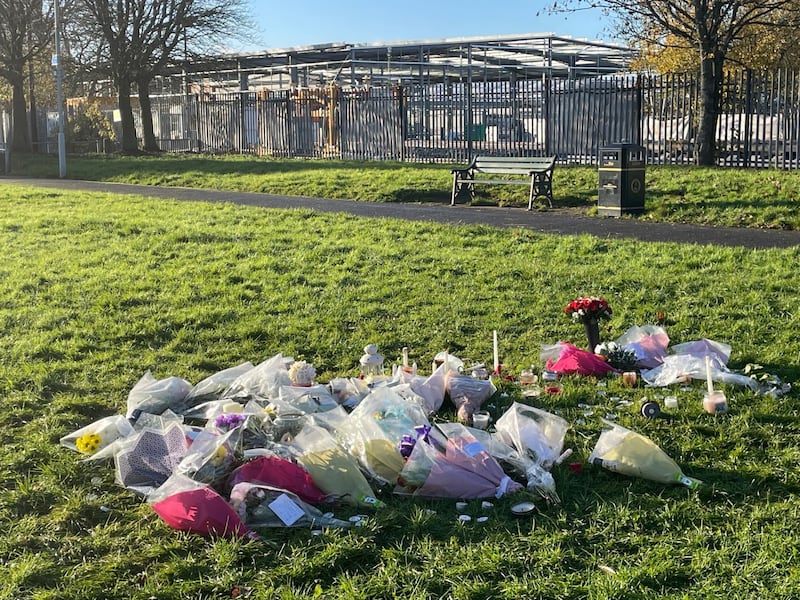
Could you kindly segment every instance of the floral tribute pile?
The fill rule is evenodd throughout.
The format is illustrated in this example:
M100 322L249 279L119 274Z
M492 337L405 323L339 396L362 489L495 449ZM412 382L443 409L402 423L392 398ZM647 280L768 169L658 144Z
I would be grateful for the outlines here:
M567 422L557 416L523 405L512 405L514 418L498 419L493 433L468 427L471 412L461 413L468 422L432 423L429 419L449 397L455 406L478 408L497 391L492 381L461 374L453 367L459 360L452 356L426 377L411 369L396 368L391 376L336 378L325 384L316 382L313 365L278 354L258 365L246 363L221 371L194 385L176 376L158 380L148 371L129 392L126 414L105 417L61 438L61 444L92 460L113 460L117 483L144 498L170 527L203 534L256 538L260 529L272 527L350 527L354 522L335 518L331 510L338 506L381 509L378 491L425 498L496 498L525 489L521 482L551 501L559 501L550 469L562 453Z
M158 379L147 371L128 393L126 413L105 417L61 438L61 444L81 454L87 460L113 460L116 483L142 497L169 526L186 531L232 537L257 538L261 529L273 527L351 527L355 521L335 518L331 509L342 507L381 509L380 492L423 498L498 498L527 489L554 503L560 502L550 470L571 452L563 449L568 424L562 417L516 401L486 430L469 426L475 413L498 391L481 364L465 375L461 360L445 352L437 355L430 376L421 375L405 361L388 376L383 375L382 358L371 344L361 362L362 377L342 377L319 383L313 365L278 354L257 365L247 362L231 367L194 384L176 376ZM647 385L666 386L692 378L748 386L753 392L780 395L791 387L775 379L759 379L727 370L731 346L705 339L669 347L669 338L661 326L634 326L613 342L606 342L587 352L565 342L543 347L540 357L551 375L602 375L618 372L620 366L638 369ZM590 457L597 464L617 472L696 487L697 481L683 475L678 466L645 437L612 424ZM570 301L564 312L580 323L611 317L612 311L605 299L592 297ZM448 399L456 410L458 422L431 421ZM495 331L495 364L499 367Z

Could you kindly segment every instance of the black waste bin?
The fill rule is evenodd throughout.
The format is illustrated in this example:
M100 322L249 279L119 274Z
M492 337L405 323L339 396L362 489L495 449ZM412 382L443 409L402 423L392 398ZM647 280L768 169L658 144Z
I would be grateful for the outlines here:
M644 212L645 172L645 147L633 144L614 144L600 148L598 203L598 214L602 216L620 216L624 214L639 214Z

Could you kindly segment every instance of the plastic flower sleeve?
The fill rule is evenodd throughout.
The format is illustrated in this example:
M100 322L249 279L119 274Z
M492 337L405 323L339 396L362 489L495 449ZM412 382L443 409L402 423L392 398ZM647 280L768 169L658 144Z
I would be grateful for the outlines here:
M195 385L184 400L185 408L191 407L206 402L218 399L227 388L237 379L254 368L254 365L248 361L236 366L225 369L213 374Z
M559 457L563 450L565 435L570 425L563 418L534 407L515 402L509 408L495 423L495 429L499 438L516 449L521 453L528 455L544 468L549 470Z
M706 380L708 375L705 359L706 355L680 354L666 356L662 364L652 369L641 372L642 379L649 385L661 387L684 381L688 378ZM713 381L735 385L745 386L755 391L758 391L758 383L748 376L731 372L719 360L718 355L711 355L711 377Z
M561 502L556 490L555 481L551 473L542 467L532 458L526 454L522 454L495 434L482 430L467 427L459 423L439 423L439 428L449 437L457 436L464 427L486 448L490 455L494 458L506 469L510 469L513 474L526 478L528 490L536 492L551 503L557 504Z
M192 389L191 383L179 377L170 377L163 379L157 379L148 370L128 393L126 417L132 417L136 411L160 414L166 410L175 407L179 407Z
M277 455L265 455L256 457L236 468L226 482L226 489L232 489L236 484L246 482L268 485L290 491L306 502L313 505L321 504L328 499L325 495L314 483L307 471L301 466L290 460Z
M548 357L546 364L546 368L551 371L565 375L575 374L584 375L593 375L602 376L616 370L604 360L593 353L579 348L571 344L564 342L560 342L558 357L555 359Z
M399 452L398 445L404 435L414 434L415 427L429 425L425 412L419 405L408 401L396 393L393 388L381 387L373 390L350 415L340 428L337 437L348 452L357 459L362 468L382 485L395 483L398 474L404 466L403 458Z
M306 469L317 487L325 493L353 506L376 506L375 494L361 471L355 459L342 448L338 442L323 428L307 424L292 441L292 445L297 451L298 462Z
M439 430L432 428L417 440L405 465L398 478L398 485L393 492L397 494L407 494L428 498L460 498L464 499L500 497L521 490L523 486L510 478L482 444L465 427L452 437L447 437Z
M234 454L234 445L240 433L237 429L233 429L222 435L208 431L203 431L199 433L190 446L185 456L176 467L175 471L198 481L214 485L225 479L239 463Z
M134 430L128 419L121 415L115 415L100 419L73 432L60 438L61 445L88 456L92 456L109 446L117 440L132 434Z
M425 406L427 410L427 414L432 414L438 411L443 404L446 391L446 365L442 364L436 369L426 378L419 376L412 376L409 382L412 390L421 397L425 399Z
M496 388L490 380L477 379L469 376L460 376L450 372L447 377L447 389L452 402L456 408L458 419L463 422L471 422L473 414L480 408L483 403L496 392Z
M411 384L394 381L385 387L391 388L393 392L408 402L417 405L424 411L425 415L430 415L436 412L437 409L432 409L432 406L428 399L421 396L415 392Z
M308 414L332 410L339 406L327 385L317 384L318 385L304 386L282 385L278 387L278 397L271 401L280 408L279 412L300 412Z
M280 385L291 385L289 374L286 362L291 360L280 353L264 361L236 378L222 394L222 398L240 398L254 395L269 399L277 398Z
M653 368L662 363L667 354L667 350L670 340L665 330L659 326L648 325L644 326L633 326L615 341L619 346L634 352L636 359L636 366L643 369Z
M124 444L120 444L115 454L116 480L118 484L139 494L147 495L166 481L186 454L188 445L183 428L179 423L173 423L165 430L144 429L126 438Z
M325 515L320 510L309 504L290 491L264 484L241 482L232 487L230 497L232 508L247 526L256 528L281 527L308 527L315 528L328 527L345 528L350 527L351 523Z
M648 438L614 423L604 420L605 425L610 428L603 430L589 458L590 463L620 474L642 478L661 483L677 483L695 489L703 482L684 475L680 467L660 448Z
M258 535L247 527L226 500L207 484L201 483L179 474L174 474L158 488L148 495L147 500L151 507L167 525L174 529L204 535L212 535L250 539L258 539Z

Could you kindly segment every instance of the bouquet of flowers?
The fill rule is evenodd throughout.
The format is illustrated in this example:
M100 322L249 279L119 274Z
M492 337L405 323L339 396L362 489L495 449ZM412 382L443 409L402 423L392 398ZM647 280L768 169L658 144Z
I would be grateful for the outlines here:
M585 323L591 321L598 321L601 319L610 319L612 314L612 310L606 300L601 297L581 297L572 301L566 306L564 310L566 314L571 316L574 321Z
M694 478L684 475L680 467L658 446L648 438L614 423L603 420L607 428L603 430L589 458L589 463L623 475L639 477L660 483L677 483L693 489L698 488L702 482Z
M602 356L613 367L622 371L629 371L635 367L637 362L637 356L634 351L618 345L615 341L600 343L595 349L595 354Z
M398 484L394 491L395 494L406 494L426 498L461 498L465 499L499 497L521 490L522 486L505 474L496 459L491 456L487 450L464 426L451 437L447 437L442 431L436 428L424 428L411 448L407 461L397 480ZM407 448L401 446L401 452L405 453Z
M117 441L133 433L133 428L130 422L123 415L116 415L102 418L97 421L61 438L59 444L88 456L93 456Z

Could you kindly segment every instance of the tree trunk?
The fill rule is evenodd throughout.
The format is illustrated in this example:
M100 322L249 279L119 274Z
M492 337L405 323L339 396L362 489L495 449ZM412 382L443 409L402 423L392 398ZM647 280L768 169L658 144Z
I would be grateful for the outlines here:
M716 144L716 133L721 96L721 87L723 75L722 66L724 57L718 52L704 52L704 57L701 63L700 82L700 107L699 124L695 141L695 155L697 164L704 166L712 166L716 164L717 149Z
M122 131L121 148L122 154L136 154L139 152L131 101L131 85L130 81L123 79L118 83L119 99L119 103Z
M138 87L138 94L140 105L143 141L143 148L145 152L161 152L155 137L154 132L151 104L149 94L149 81L140 79L137 83Z
M9 81L12 86L12 132L11 149L20 152L31 152L31 143L29 133L26 102L24 90L24 79L21 75Z

